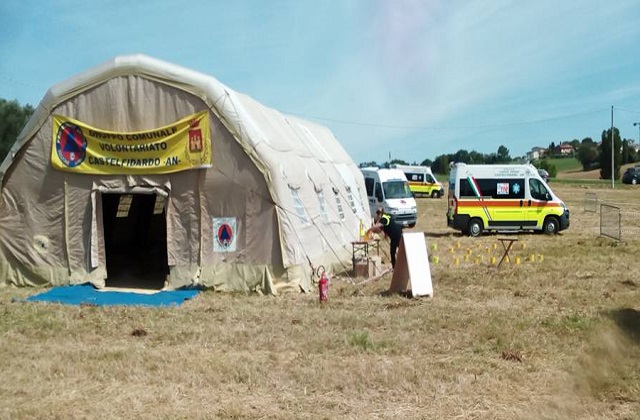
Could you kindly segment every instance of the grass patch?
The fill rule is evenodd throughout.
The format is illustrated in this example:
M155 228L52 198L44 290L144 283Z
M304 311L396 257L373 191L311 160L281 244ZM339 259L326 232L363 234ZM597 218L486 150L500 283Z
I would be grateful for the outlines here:
M347 342L352 346L362 349L363 351L374 350L379 346L375 344L370 336L368 331L356 331L358 332L353 332L349 334L347 338Z
M555 165L557 172L578 171L582 169L582 165L578 159L574 158L546 158L545 160L551 165Z

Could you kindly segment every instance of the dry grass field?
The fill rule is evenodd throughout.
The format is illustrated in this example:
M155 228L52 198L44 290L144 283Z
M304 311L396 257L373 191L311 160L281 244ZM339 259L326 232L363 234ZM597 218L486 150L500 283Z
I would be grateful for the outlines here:
M429 253L440 261L431 264L434 297L415 299L385 294L390 277L358 285L344 277L332 279L327 306L318 306L316 294L293 294L274 297L235 295L206 292L181 307L168 309L81 307L19 302L34 289L0 288L0 418L56 418L383 419L640 419L640 240L640 188L550 184L571 209L571 228L556 236L518 233L511 264L497 268L489 264L492 256L500 256L496 234L470 239L448 229L445 222L446 200L419 199L420 220L417 229L425 232ZM599 236L599 213L585 212L585 193L597 193L598 201L622 206L622 243Z

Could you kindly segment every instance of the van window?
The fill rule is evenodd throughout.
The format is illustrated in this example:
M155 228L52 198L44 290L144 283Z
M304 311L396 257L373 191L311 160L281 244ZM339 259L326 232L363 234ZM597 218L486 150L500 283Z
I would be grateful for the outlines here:
M384 195L386 199L393 199L412 198L413 196L409 188L408 184L404 181L389 181L383 183Z
M489 179L475 179L482 197L497 199L524 199L524 179L516 178L517 179L499 178L501 179L493 178ZM476 197L471 179L468 178L460 183L460 197Z
M373 197L374 183L375 182L373 178L365 178L365 185L368 197Z
M380 183L375 183L375 196L379 202L383 201L384 198L382 190L381 185Z
M544 184L537 179L532 178L528 180L531 193L531 197L535 199L542 200L550 200L550 195Z
M406 177L407 177L408 181L413 182L420 182L420 183L424 182L424 174L418 173L405 173Z

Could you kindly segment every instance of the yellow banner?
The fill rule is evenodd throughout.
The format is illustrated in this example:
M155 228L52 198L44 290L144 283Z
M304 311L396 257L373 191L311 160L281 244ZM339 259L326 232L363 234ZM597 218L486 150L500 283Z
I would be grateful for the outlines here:
M58 115L53 115L53 140L51 156L52 167L60 170L86 174L159 174L176 172L191 169L211 167L212 159L208 111L203 111L188 116L181 120L166 126L150 130L131 132L115 132L98 129L73 119Z

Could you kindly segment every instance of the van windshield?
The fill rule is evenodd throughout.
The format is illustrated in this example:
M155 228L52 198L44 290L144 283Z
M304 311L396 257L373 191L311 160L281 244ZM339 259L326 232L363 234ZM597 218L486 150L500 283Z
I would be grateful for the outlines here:
M393 181L383 182L384 195L386 199L396 199L409 198L413 197L413 196L406 181L397 180L399 181Z

